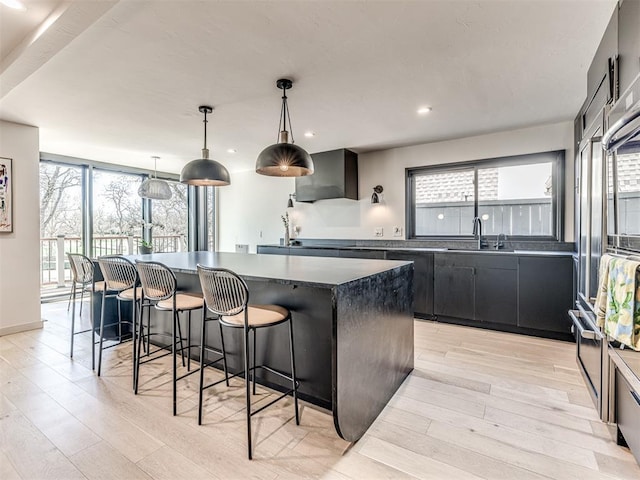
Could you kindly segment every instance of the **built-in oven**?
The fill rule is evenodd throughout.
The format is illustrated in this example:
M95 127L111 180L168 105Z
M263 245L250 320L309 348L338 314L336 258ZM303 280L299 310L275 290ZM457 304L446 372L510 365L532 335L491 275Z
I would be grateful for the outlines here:
M598 413L601 419L607 421L609 414L609 392L608 388L609 382L608 354L607 350L608 346L606 338L597 326L595 314L590 304L579 301L575 310L571 310L569 314L573 323L572 330L576 339L576 357L579 369Z

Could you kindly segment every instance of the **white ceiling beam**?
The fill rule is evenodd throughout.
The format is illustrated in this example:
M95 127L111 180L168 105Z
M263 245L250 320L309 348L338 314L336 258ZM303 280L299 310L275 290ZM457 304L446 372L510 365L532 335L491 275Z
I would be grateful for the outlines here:
M120 0L90 1L63 1L51 14L5 57L0 60L0 98L4 98L7 94L26 79L57 54L115 5Z

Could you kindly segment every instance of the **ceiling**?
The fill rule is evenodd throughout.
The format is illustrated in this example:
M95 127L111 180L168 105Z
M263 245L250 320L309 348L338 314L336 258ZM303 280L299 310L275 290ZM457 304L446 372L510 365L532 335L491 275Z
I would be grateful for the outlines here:
M153 166L152 155L161 157L158 169L178 173L186 162L199 157L203 142L203 124L198 105L213 105L208 134L211 156L233 171L252 169L260 149L276 141L281 99L274 81L283 76L295 80L288 96L296 143L312 153L344 147L363 152L573 119L586 95L586 72L617 1L609 0L275 1L159 1L155 0L87 1L48 1L22 0L28 10L19 12L0 5L0 119L40 127L40 151L147 168ZM426 104L434 111L421 117L415 111ZM307 129L316 133L312 139L302 135Z

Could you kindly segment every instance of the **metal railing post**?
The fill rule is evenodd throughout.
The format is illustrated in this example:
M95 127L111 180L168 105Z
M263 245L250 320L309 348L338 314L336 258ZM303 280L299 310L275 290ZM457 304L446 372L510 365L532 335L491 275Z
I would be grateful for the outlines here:
M128 254L130 255L135 253L133 249L133 235L128 235L127 238L128 250Z
M64 241L65 235L58 235L57 238L57 257L56 255L57 273L58 277L57 282L58 287L65 287L65 260Z

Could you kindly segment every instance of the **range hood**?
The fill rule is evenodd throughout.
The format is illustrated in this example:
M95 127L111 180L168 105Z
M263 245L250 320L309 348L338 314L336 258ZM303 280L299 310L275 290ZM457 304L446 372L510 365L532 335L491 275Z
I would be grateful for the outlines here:
M295 178L296 202L313 202L317 200L339 198L358 200L358 191L357 154L347 149L340 149L330 151L311 154L314 165L314 174L307 176Z

